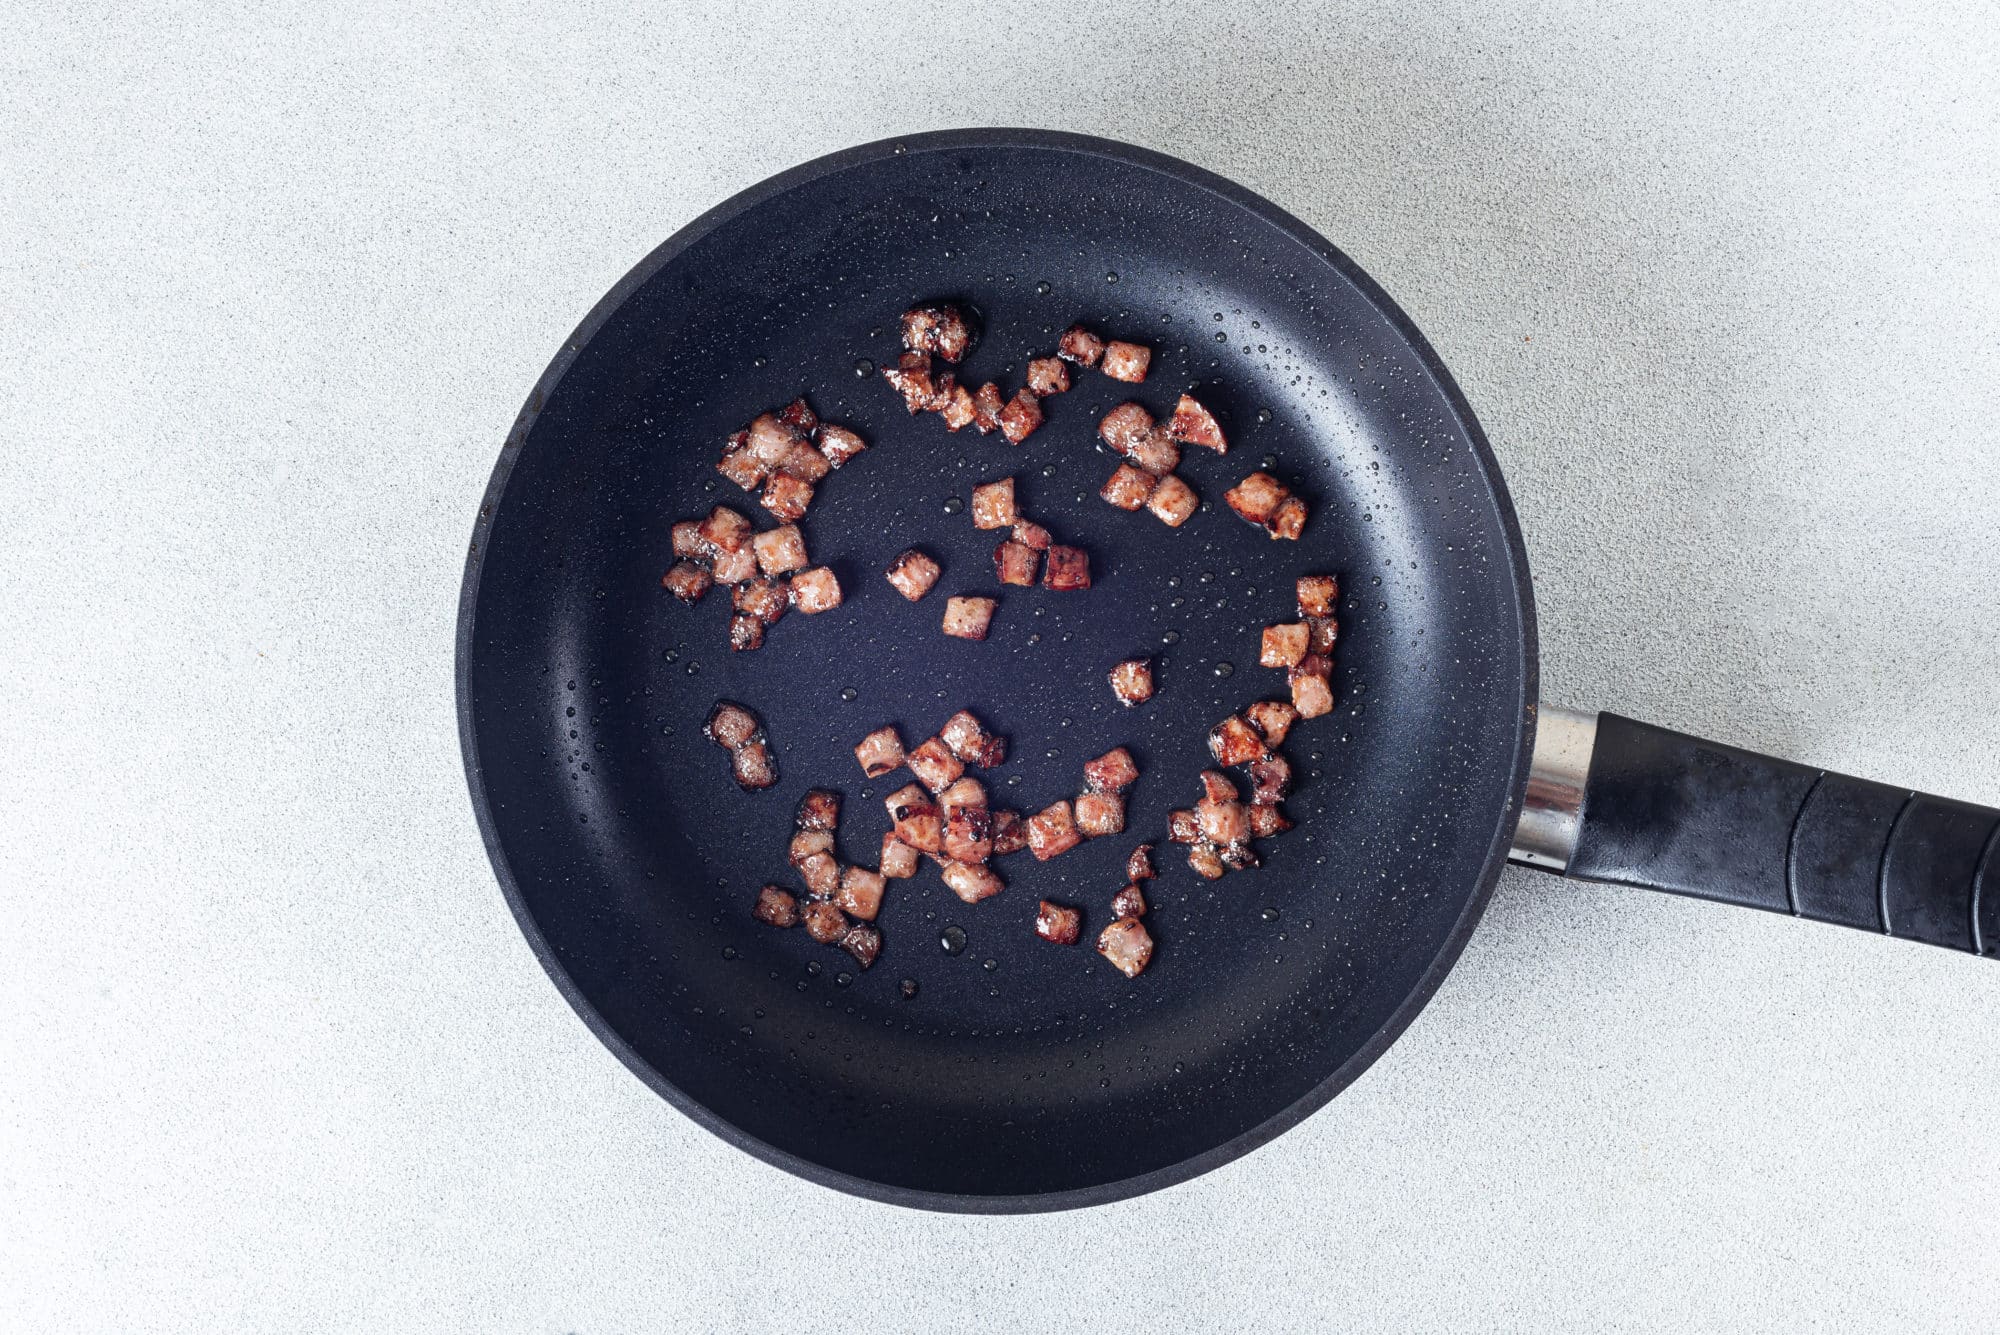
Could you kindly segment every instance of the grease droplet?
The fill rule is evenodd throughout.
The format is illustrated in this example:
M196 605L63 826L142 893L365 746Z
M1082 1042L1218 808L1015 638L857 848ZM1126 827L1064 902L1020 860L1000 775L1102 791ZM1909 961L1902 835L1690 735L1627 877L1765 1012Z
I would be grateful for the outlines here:
M900 990L902 997L906 1000L915 998L920 990L917 980L906 978L900 981Z
M955 956L963 952L966 946L967 937L963 929L955 925L949 925L940 933L939 944L946 954Z
M997 971L999 965L998 960L990 957L982 962L982 968L989 973Z
M1052 291L1052 284L1045 280L1038 282L1035 286L1036 292L1041 295L1049 295Z
M858 691L852 687L842 688L840 694L840 698L844 701L853 701L858 698Z
M1216 663L1213 669L1213 674L1219 678L1226 678L1232 675L1234 670L1233 664L1226 661Z
M964 508L964 501L956 495L945 500L942 506L944 513L954 515L960 513Z
M1275 907L1265 907L1260 914L1260 918L1265 922L1269 923L1279 921L1281 916L1280 910Z
M875 369L874 364L866 358L855 361L853 369L856 378L866 378L872 375Z

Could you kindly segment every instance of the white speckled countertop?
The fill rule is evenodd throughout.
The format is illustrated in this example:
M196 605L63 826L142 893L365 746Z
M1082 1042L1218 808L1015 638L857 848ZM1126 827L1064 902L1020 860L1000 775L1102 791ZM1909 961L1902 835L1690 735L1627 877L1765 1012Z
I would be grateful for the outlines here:
M29 6L12 14L0 64L0 811L0 1326L17 1330L731 1330L1162 1329L1992 1329L2000 1250L2000 965L1744 911L1509 872L1462 963L1405 1038L1347 1094L1273 1145L1185 1187L1090 1213L994 1220L920 1215L831 1195L733 1151L658 1101L597 1044L549 984L503 908L470 819L452 722L451 634L469 520L511 416L560 340L617 276L689 217L771 172L846 144L951 124L1040 124L1138 141L1236 178L1321 228L1397 296L1454 368L1509 473L1537 577L1547 698L1625 712L1880 779L2000 804L2000 22L1989 5L1865 6L1813 20L1779 6L1386 4L1323 12L1243 1L1168 23L1157 6L895 8L564 6ZM831 1237L855 1259L809 1284L768 1264Z

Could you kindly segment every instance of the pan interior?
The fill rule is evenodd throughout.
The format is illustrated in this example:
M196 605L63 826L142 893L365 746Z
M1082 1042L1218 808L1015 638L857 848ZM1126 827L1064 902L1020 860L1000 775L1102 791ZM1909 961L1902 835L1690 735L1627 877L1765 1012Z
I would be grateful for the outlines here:
M663 1093L767 1157L850 1188L999 1197L1077 1191L1169 1169L1278 1130L1376 1037L1461 935L1508 814L1533 664L1509 522L1470 425L1383 308L1295 232L1233 198L1139 161L1044 144L938 143L869 154L765 196L664 257L589 337L531 415L479 537L462 687L488 835L517 911L574 1002ZM926 871L892 886L879 922L887 944L874 968L748 916L760 884L796 884L784 860L794 804L813 785L842 790L841 860L873 865L887 820L881 798L910 777L865 781L851 747L886 722L914 746L962 706L1011 739L1008 763L984 775L994 803L1029 813L1080 790L1082 762L1122 743L1141 760L1126 829L1043 865L1024 853L997 862L1008 890L968 908ZM873 447L824 483L803 527L813 560L837 571L847 601L830 614L784 617L756 653L728 652L722 594L687 609L662 592L671 523L722 502L771 521L713 469L720 442L756 412L801 395ZM1286 695L1282 672L1258 667L1258 628L1293 617L1293 577L1323 570L1343 579L1336 713L1294 728L1295 831L1263 843L1264 868L1203 883L1163 838L1168 811L1193 804L1209 726L1249 701ZM1085 372L1023 447L912 417L870 367L894 359L897 314L914 299L940 296L975 307L985 332L960 376L1013 386L1073 319L1155 347L1151 375L1137 387ZM1096 498L1114 462L1095 448L1097 418L1128 397L1163 415L1188 388L1215 410L1233 444L1226 458L1190 449L1181 470L1205 504L1179 531ZM986 534L961 510L976 483L1013 474L1024 512L1090 551L1094 587L1085 594L998 588ZM1091 950L1129 851L1153 839L1162 876L1146 886L1158 954L1146 975L1128 983ZM751 705L769 728L783 780L766 793L741 794L700 725L718 698ZM1228 511L1221 493L1262 465L1312 503L1303 541L1275 543ZM939 633L945 596L999 594L991 639L972 644ZM907 604L880 572L913 543L946 567L930 598ZM1116 704L1104 672L1132 654L1154 655L1159 694L1138 710ZM1031 932L1039 897L1083 908L1084 942L1058 948ZM964 931L962 954L940 947L948 927Z

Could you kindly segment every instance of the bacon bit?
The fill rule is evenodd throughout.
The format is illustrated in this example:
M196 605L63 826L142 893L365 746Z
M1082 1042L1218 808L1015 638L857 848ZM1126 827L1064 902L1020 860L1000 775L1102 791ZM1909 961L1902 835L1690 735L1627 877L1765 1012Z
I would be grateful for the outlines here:
M1015 479L1011 476L1000 480L975 486L972 496L971 513L974 526L981 530L990 530L1010 527L1019 521L1015 498Z
M808 791L801 800L795 819L795 827L802 831L831 832L837 827L841 801L840 794L831 790L814 788Z
M756 739L732 751L732 766L734 777L741 788L752 791L770 787L778 781L776 765L766 742Z
M764 622L756 616L739 613L733 616L729 624L729 643L732 653L760 649L764 639Z
M1039 551L1020 542L1011 539L1001 542L995 549L993 557L998 581L1005 585L1031 587L1036 584L1042 559Z
M1336 575L1308 575L1299 577L1296 582L1296 598L1298 614L1303 618L1334 616L1338 594L1338 583Z
M980 386L974 396L975 414L973 424L981 434L989 434L1000 427L1000 417L1005 405L1004 395L996 383L988 382Z
M1150 412L1138 402L1126 402L1113 408L1099 421L1098 434L1107 447L1121 457L1129 457L1135 443L1153 432L1155 422Z
M1137 846L1128 858L1127 869L1127 879L1135 882L1153 878L1157 875L1150 858L1154 845L1149 842Z
M1228 869L1238 871L1255 869L1261 865L1260 860L1252 847L1247 840L1217 846L1220 859Z
M1084 771L1087 786L1094 791L1118 793L1129 787L1139 777L1139 768L1127 748L1120 746L1085 764Z
M1236 800L1239 795L1237 788L1225 775L1215 770L1203 770L1199 776L1205 799L1219 802Z
M1128 464L1120 463L1100 490L1100 498L1118 508L1131 512L1144 507L1157 482L1153 476Z
M902 320L903 345L910 350L937 354L949 363L958 363L965 356L973 340L973 330L969 319L958 306L948 303L933 303L912 308L904 313Z
M1116 663L1107 675L1114 694L1125 707L1134 707L1150 699L1154 691L1149 658L1133 658Z
M775 927L788 928L796 925L800 921L796 897L778 886L767 884L759 890L752 912L758 920Z
M1193 843L1189 848L1187 859L1189 867L1205 879L1213 880L1220 879L1228 870L1215 846L1204 841Z
M923 785L933 793L940 793L957 781L966 767L939 737L933 736L908 753L905 762Z
M810 894L816 898L829 898L838 890L842 870L837 861L830 852L819 852L808 856L800 861L797 868Z
M942 630L948 636L976 641L986 639L997 603L993 598L961 595L949 597L943 617Z
M814 829L797 829L791 838L788 849L788 860L795 868L808 858L821 853L832 853L834 849L834 837L829 831Z
M1296 665L1307 655L1310 635L1309 629L1304 622L1274 624L1264 628L1261 641L1260 666L1276 668L1288 668Z
M894 835L901 842L920 852L936 854L942 850L942 813L923 789L913 782L884 800L894 825Z
M700 525L699 535L712 551L735 551L741 549L749 539L753 529L752 522L730 507L717 505Z
M1147 967L1153 952L1153 941L1139 919L1127 917L1115 920L1100 932L1097 949L1099 953L1128 979L1135 978Z
M745 446L759 462L769 470L777 470L801 437L800 433L776 413L766 412L753 419L747 430Z
M1019 445L1043 423L1043 413L1036 395L1024 387L1014 395L999 415L999 428L1010 444Z
M864 971L870 967L879 955L883 939L879 929L867 924L855 924L839 937L839 946L849 953Z
M1291 779L1291 766L1283 756L1273 753L1264 756L1247 764L1245 772L1252 786L1250 801L1253 806L1275 805L1289 793Z
M1016 523L1013 532L1013 540L1021 543L1039 552L1046 552L1052 544L1052 536L1048 530L1039 524L1023 519Z
M1043 397L1068 391L1072 387L1068 366L1058 356L1029 360L1026 373L1028 388Z
M1151 347L1144 345L1117 340L1113 340L1105 345L1099 369L1110 378L1130 383L1139 383L1145 380L1152 355Z
M736 612L755 618L767 626L776 623L785 612L789 599L788 586L785 580L761 576L736 584L733 594L733 606Z
M824 479L832 470L832 465L823 453L803 439L795 442L779 466L778 472L806 482L816 484Z
M776 576L803 568L807 563L807 554L802 534L797 526L788 524L756 535L751 543L760 569L765 576Z
M1218 764L1224 766L1244 764L1265 754L1266 747L1257 731L1240 716L1232 715L1214 727L1208 737L1209 750Z
M918 850L897 838L894 831L883 833L878 864L880 873L886 878L902 879L915 876L920 864L920 855Z
M1190 809L1179 809L1171 812L1169 816L1169 840L1176 843L1193 843L1200 839L1197 813Z
M1114 918L1140 918L1145 916L1148 908L1142 888L1137 883L1131 883L1122 888L1112 899L1111 908Z
M1250 474L1235 487L1225 492L1225 502L1240 516L1250 523L1268 527L1282 502L1288 497L1289 492L1276 478L1265 472L1259 471Z
M939 394L931 376L931 362L928 354L921 352L905 352L899 358L896 367L882 367L881 374L903 396L908 414L913 415L938 407Z
M689 561L683 560L676 562L662 578L662 585L684 603L692 604L698 602L713 584L713 577L708 570Z
M939 738L955 757L969 764L991 769L1003 762L1006 754L1005 740L988 730L970 710L960 710L951 717L940 730Z
M1208 842L1222 846L1239 843L1248 838L1248 817L1244 804L1238 801L1219 801L1205 798L1197 803L1196 811L1202 837Z
M809 900L803 911L803 921L808 935L819 944L834 944L847 931L849 924L845 914L829 900Z
M1274 539L1296 541L1301 535L1309 514L1308 508L1303 500L1296 496L1288 496L1280 505L1269 526L1270 535Z
M1083 548L1055 544L1048 547L1043 578L1044 585L1051 590L1066 591L1090 588L1088 554Z
M1258 701L1247 707L1245 713L1249 721L1256 729L1268 746L1274 748L1281 744L1298 715L1296 708L1289 703L1282 701Z
M1169 473L1160 479L1147 503L1148 509L1167 526L1177 528L1193 515L1199 506L1199 498L1192 488L1176 475Z
M969 904L978 902L1000 892L1005 884L994 871L983 865L961 862L947 859L942 862L942 876L947 886L963 901Z
M716 582L720 584L733 584L755 577L757 570L754 548L747 543L733 550L717 550L712 559L712 569Z
M1081 914L1078 910L1043 899L1039 902L1035 925L1036 934L1043 939L1056 944L1067 945L1074 944L1080 937Z
M800 571L792 576L790 584L792 602L799 612L810 615L826 611L839 606L843 596L836 577L829 567L815 567Z
M734 750L754 739L762 728L755 715L746 708L728 701L718 701L704 727L704 735L715 744L728 750Z
M852 917L871 921L878 916L887 881L880 873L860 866L848 866L842 873L839 887L834 902Z
M837 469L868 448L865 440L857 433L845 427L833 425L823 425L820 429L817 438L818 449L832 469Z
M1125 822L1125 805L1123 797L1114 792L1087 791L1074 799L1074 818L1077 829L1084 838L1095 838L1123 832Z
M690 560L707 560L713 555L713 548L703 534L703 521L687 520L676 522L671 527L672 547L675 557Z
M1309 617L1305 620L1309 630L1309 642L1311 652L1325 656L1331 654L1336 644L1338 636L1338 624L1337 619L1330 617Z
M983 799L977 804L946 804L943 843L943 855L952 861L983 865L993 854L992 815Z
M739 432L730 438L731 443L718 460L715 468L725 477L744 491L755 491L772 470L747 447L747 432Z
M1293 822L1286 818L1276 804L1252 804L1248 810L1248 819L1251 836L1258 838L1274 836L1293 828Z
M1330 686L1331 662L1322 655L1311 654L1288 672L1293 704L1302 718L1312 718L1322 716L1332 711L1333 701Z
M809 435L819 427L819 420L804 397L798 397L778 411L777 417L801 435Z
M1104 339L1078 322L1067 329L1059 340L1058 357L1066 361L1088 368L1097 368L1105 350Z
M1127 459L1136 466L1156 477L1164 477L1172 472L1180 461L1179 447L1163 432L1155 428L1134 440L1126 453Z
M942 572L938 562L920 550L912 548L899 555L886 572L887 579L909 602L919 601L933 586Z
M1181 394L1167 428L1171 436L1181 443L1209 448L1220 454L1227 452L1228 446L1225 437L1211 412L1189 394Z
M946 810L947 816L953 806L984 808L988 807L988 797L984 785L974 777L966 776L960 778L939 795L939 800Z
M944 396L944 401L939 410L948 430L955 433L964 427L975 423L977 419L977 409L973 394L965 386L954 381Z
M874 778L891 772L905 763L905 751L897 729L892 725L886 725L867 736L855 748L856 758L867 777Z
M1008 809L998 809L993 812L993 855L999 856L1018 852L1030 846L1026 825L1018 812Z
M1038 861L1046 861L1076 846L1083 839L1076 829L1070 801L1060 799L1026 821L1029 848Z
M814 489L809 481L781 472L772 475L759 499L762 506L781 521L790 522L802 518L810 506Z

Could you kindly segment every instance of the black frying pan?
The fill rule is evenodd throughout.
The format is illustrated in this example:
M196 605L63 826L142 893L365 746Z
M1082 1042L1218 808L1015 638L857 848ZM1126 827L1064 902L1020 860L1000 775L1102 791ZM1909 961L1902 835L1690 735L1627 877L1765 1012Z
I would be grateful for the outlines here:
M645 259L590 314L541 378L499 456L468 556L457 647L460 726L474 806L508 903L555 982L597 1035L667 1100L733 1143L813 1181L897 1203L977 1212L1051 1209L1113 1200L1188 1179L1273 1138L1347 1086L1404 1029L1457 957L1508 855L1582 875L1749 903L1987 953L2000 938L1995 814L1717 747L1613 717L1553 714L1537 746L1536 628L1523 546L1497 466L1470 410L1422 336L1381 290L1327 242L1261 198L1185 163L1111 142L1031 131L973 131L864 146L783 173L702 216ZM792 809L808 786L844 790L843 859L873 864L888 783L863 781L850 748L885 721L914 743L964 705L1011 738L1015 758L992 778L996 803L1031 811L1080 788L1080 763L1122 742L1142 760L1127 829L1046 864L1003 859L1008 892L968 908L928 873L892 886L875 968L749 917L757 886L783 879ZM1089 951L1130 848L1194 799L1209 726L1249 701L1285 693L1280 675L1256 666L1258 626L1287 617L1298 572L1344 576L1336 713L1293 730L1297 831L1266 843L1263 869L1201 882L1164 843L1149 923L1160 945L1150 970L1128 983ZM713 470L720 442L751 415L800 394L874 446L824 485L803 527L848 592L837 612L782 620L757 653L728 653L720 596L686 609L661 592L671 522L725 500L769 521ZM1021 448L912 417L868 366L894 357L897 313L933 296L971 303L985 327L965 374L1012 384L1072 319L1156 346L1152 376L1137 390L1088 374ZM1216 409L1235 447L1183 467L1208 505L1179 531L1094 496L1112 463L1093 448L1097 417L1128 396L1164 411L1189 386ZM990 536L946 508L978 482L1010 473L1029 514L1090 548L1095 585L1087 594L1008 590L988 642L949 640L937 628L945 593L994 590ZM776 788L745 796L700 728L718 697L750 703L769 727L783 776ZM1220 504L1223 490L1265 461L1314 505L1302 542L1271 542ZM912 606L880 577L891 556L916 541L944 557L941 589ZM1158 653L1159 696L1127 712L1104 685L1110 662ZM1040 896L1085 907L1086 944L1057 948L1030 930ZM939 946L954 925L969 941L958 955Z

